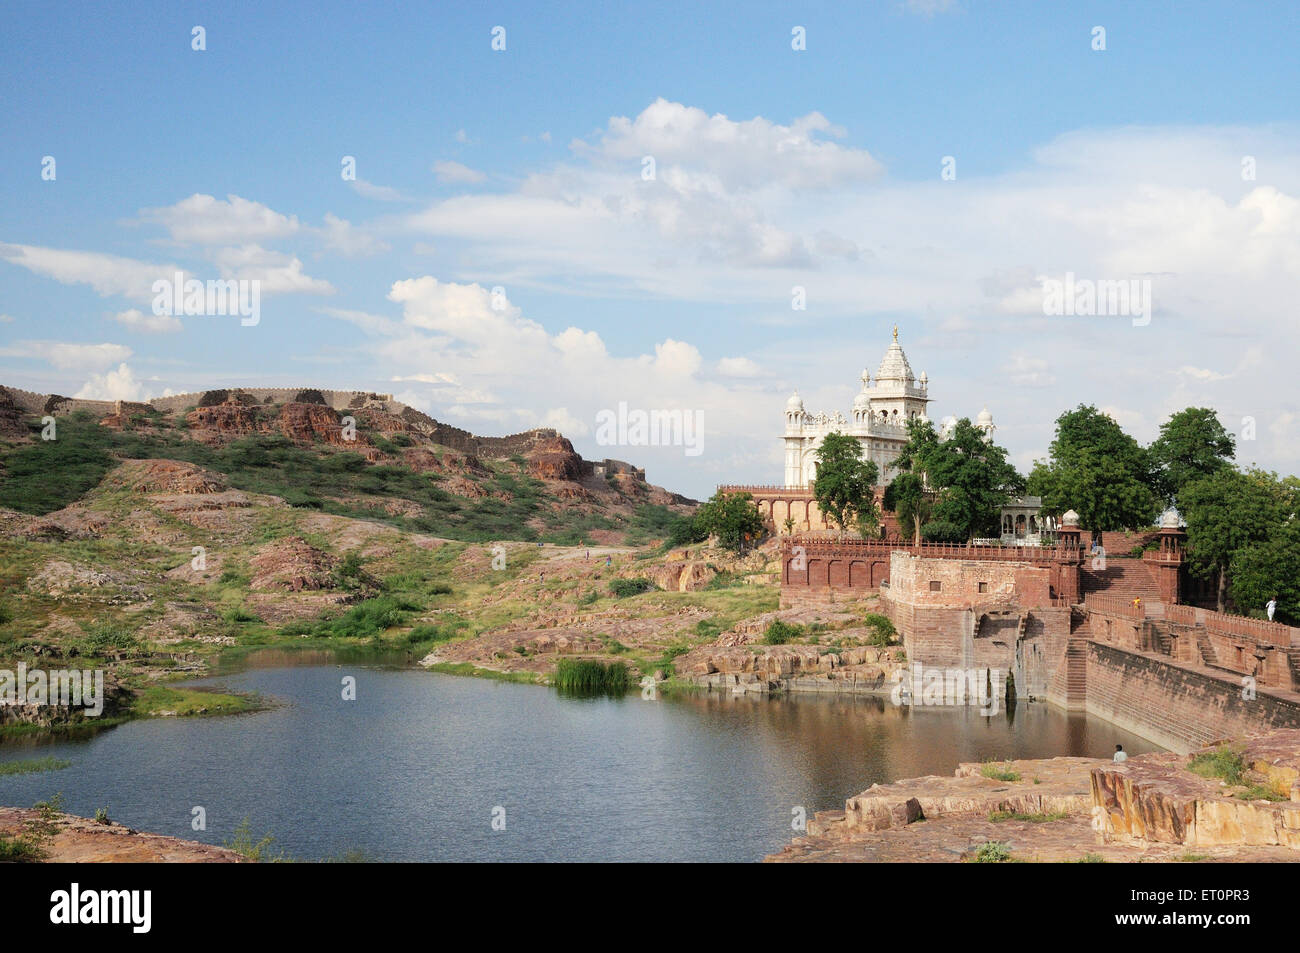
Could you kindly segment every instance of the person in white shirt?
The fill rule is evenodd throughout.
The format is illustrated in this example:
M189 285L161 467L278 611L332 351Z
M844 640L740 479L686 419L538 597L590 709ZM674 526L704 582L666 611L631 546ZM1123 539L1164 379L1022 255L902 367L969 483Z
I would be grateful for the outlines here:
M1272 597L1266 604L1267 617L1270 622L1274 620L1274 616L1276 608L1276 597Z
M1122 745L1117 744L1115 753L1113 757L1113 762L1122 762L1126 761L1128 756L1124 751Z

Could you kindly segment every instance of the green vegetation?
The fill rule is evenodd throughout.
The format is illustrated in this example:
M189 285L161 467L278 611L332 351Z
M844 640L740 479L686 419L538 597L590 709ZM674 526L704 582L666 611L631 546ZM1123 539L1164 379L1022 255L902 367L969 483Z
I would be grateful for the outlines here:
M1009 846L1003 842L989 841L979 845L971 862L978 863L1003 863L1011 861L1011 852Z
M25 774L61 770L70 766L72 762L51 757L0 762L0 776Z
M93 820L97 823L103 825L109 825L112 823L109 816L107 807L104 807L96 809Z
M182 716L233 714L257 710L261 706L258 699L241 695L229 694L190 688L176 688L164 685L155 684L142 689L136 698L132 708L134 714L142 716L156 716L167 711Z
M871 640L871 644L878 647L888 647L896 635L896 629L892 622L887 616L877 613L866 613L863 618L863 622L868 626L874 628L875 634Z
M18 834L0 833L0 863L10 862L25 863L39 862L47 857L49 845L62 826L63 800L61 793L57 793L47 801L38 802L34 807L38 813L36 817L27 821Z
M1250 784L1240 792L1236 792L1233 796L1239 799L1251 801L1260 800L1275 802L1289 800L1289 795L1280 793L1268 785L1262 784Z
M816 451L817 465L814 493L820 511L843 532L852 520L866 536L878 523L879 518L874 495L874 486L879 473L875 462L862 459L862 445L857 438L833 431L825 436Z
M1061 820L1068 816L1067 812L1053 812L1023 813L1008 811L996 811L989 814L989 821L1000 822L1011 820L1032 823L1048 823Z
M1092 405L1081 405L1057 418L1056 436L1049 448L1049 460L1036 462L1028 481L1028 492L1042 497L1044 512L1061 513L1072 508L1080 515L1080 525L1092 530L1114 530L1151 525L1158 509L1157 470L1149 453L1111 418Z
M1222 746L1211 752L1205 752L1192 756L1187 765L1188 769L1202 777L1223 779L1231 785L1238 785L1243 783L1244 772L1246 768L1241 751L1227 746Z
M609 587L611 593L617 598L626 598L644 593L653 590L655 587L651 580L641 577L630 579L615 579L610 582Z
M250 818L245 817L237 827L232 838L223 842L224 847L235 852L245 859L252 862L285 862L287 859L283 853L272 854L270 848L274 838L270 833L255 841L253 837Z
M774 619L769 624L764 634L763 643L769 645L778 645L790 643L805 635L805 630L802 626L785 622L779 619Z
M558 690L566 694L585 695L620 695L626 693L632 685L628 666L622 662L603 663L591 660L560 659L557 665L554 684Z
M981 774L985 777L996 781L1011 782L1020 780L1020 774L1013 770L1010 762L999 763L991 762L985 762L981 767Z
M751 494L743 492L735 493L725 493L718 491L698 509L693 522L693 534L701 539L716 535L719 545L733 552L742 552L748 542L759 539L764 531L763 521Z
M1074 861L1074 863L1109 863L1101 855L1093 852L1089 852Z
M629 519L589 513L580 518L548 511L543 481L497 467L485 476L471 475L488 494L472 500L450 494L436 485L442 475L421 473L400 465L369 464L361 453L324 446L300 447L280 435L261 434L238 439L222 447L210 447L190 439L179 429L122 432L99 426L92 414L79 411L57 420L57 440L32 442L0 453L0 496L8 507L27 514L44 515L81 499L122 459L177 459L223 473L235 489L280 496L295 507L319 510L330 514L382 521L406 530L468 541L512 539L578 544L594 529L623 530L636 540L663 536L675 518L666 507L642 504ZM391 514L380 504L385 499L409 500L421 506L419 515ZM360 496L378 497L375 504L342 501ZM272 414L273 408L251 408L256 414ZM544 532L529 524L544 523Z

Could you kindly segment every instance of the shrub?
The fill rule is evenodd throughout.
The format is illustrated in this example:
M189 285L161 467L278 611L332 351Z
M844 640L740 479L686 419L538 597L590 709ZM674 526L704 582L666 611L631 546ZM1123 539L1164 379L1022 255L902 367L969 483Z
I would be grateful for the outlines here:
M875 630L874 635L871 640L871 644L881 648L889 645L896 634L896 630L892 622L888 617L878 613L867 613L864 617L864 622Z
M103 807L97 809L94 815L94 822L104 825L108 825L111 824L107 808Z
M643 577L637 577L630 579L615 579L610 582L609 589L616 598L626 598L650 591L656 587L650 580Z
M763 640L765 644L772 645L786 644L803 635L804 631L802 626L787 623L779 619L774 619L769 624L765 632Z
M12 609L6 603L0 603L0 625L8 624L13 621L14 617Z
M1011 860L1011 852L1007 844L994 841L988 841L979 846L972 862L981 863L1003 863Z
M314 404L327 404L321 391L317 389L305 389L297 392L294 398L294 402Z

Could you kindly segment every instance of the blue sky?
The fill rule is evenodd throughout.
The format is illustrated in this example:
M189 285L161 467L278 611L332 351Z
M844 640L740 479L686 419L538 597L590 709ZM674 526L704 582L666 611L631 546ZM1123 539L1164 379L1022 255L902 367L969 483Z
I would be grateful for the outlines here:
M848 411L864 365L874 372L896 322L914 369L929 372L935 419L990 409L1021 468L1045 452L1055 415L1081 401L1099 403L1145 441L1169 412L1191 403L1215 405L1235 432L1256 421L1239 458L1294 472L1300 415L1292 386L1300 260L1297 14L1293 4L888 2L853 4L628 5L530 4L62 4L7 3L0 12L0 382L33 390L138 398L225 384L335 386L391 391L439 418L489 435L554 424L587 456L620 456L648 466L651 480L699 496L721 481L779 481L781 408L796 385L812 410ZM200 277L260 277L266 293L257 327L214 316L155 321L139 283L174 266ZM1155 316L1148 327L1112 317L1051 318L1034 306L1039 277L1071 273L1101 280L1154 276ZM701 410L706 450L595 446L594 415L623 401L634 407ZM509 296L506 310L483 311L489 288ZM807 311L790 309L792 286L807 289ZM343 156L356 157L356 183L339 176ZM643 155L656 156L656 181L641 178ZM791 50L792 27L806 28L807 50ZM495 25L506 27L506 51L490 48ZM206 50L191 50L193 26L206 29ZM942 157L955 158L957 178L940 179ZM55 157L56 179L41 179L42 157ZM1105 51L1093 50L1093 27L1105 27Z

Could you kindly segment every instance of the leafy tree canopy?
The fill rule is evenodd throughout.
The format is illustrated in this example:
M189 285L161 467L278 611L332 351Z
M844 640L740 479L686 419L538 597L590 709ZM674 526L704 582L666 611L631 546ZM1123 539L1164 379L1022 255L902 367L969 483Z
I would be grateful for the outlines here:
M836 432L826 434L817 450L817 472L814 484L814 496L822 513L843 532L852 518L862 527L873 527L875 514L874 486L879 473L875 463L862 458L861 444L856 438Z
M1160 435L1148 448L1152 464L1158 468L1158 488L1166 500L1174 500L1185 486L1195 480L1221 471L1230 466L1235 453L1235 439L1225 430L1213 409L1189 407L1172 415L1161 427Z
M1082 526L1092 530L1115 530L1152 525L1160 503L1150 454L1110 417L1092 405L1082 405L1058 417L1056 435L1049 449L1049 460L1036 462L1028 482L1028 492L1042 497L1044 509L1057 515L1073 508L1079 515Z
M757 538L763 533L764 527L762 518L751 494L745 492L729 493L718 491L700 507L696 514L694 524L700 534L717 535L720 545L734 552L741 551L747 538Z

